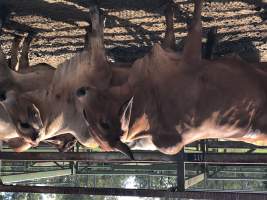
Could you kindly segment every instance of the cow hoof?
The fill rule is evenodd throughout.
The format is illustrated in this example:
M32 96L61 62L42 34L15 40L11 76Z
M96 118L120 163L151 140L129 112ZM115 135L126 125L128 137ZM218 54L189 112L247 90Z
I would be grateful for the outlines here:
M32 29L28 31L28 36L26 37L30 38L30 40L34 38L38 33L39 32L33 29Z
M180 192L179 188L176 186L174 186L169 188L166 190L169 192Z
M73 140L75 141L71 141L65 144L62 149L62 152L68 152L69 151L76 145L77 141L78 140Z

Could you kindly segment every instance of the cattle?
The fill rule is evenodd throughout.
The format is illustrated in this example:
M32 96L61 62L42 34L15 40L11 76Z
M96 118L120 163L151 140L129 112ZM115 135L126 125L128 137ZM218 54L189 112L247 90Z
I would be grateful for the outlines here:
M29 60L28 55L30 44L32 40L35 35L35 32L29 32L27 37L20 35L15 35L14 38L11 49L11 57L8 61L9 68L13 69L20 74L35 73L40 74L44 74L44 79L38 80L42 83L38 89L41 89L46 87L52 79L55 68L45 63L42 63L31 66L29 66ZM2 123L1 129L7 134L9 135L8 139L3 140L8 144L9 148L10 147L17 152L24 151L33 146L36 146L36 143L32 142L38 137L38 132L36 131L30 136L32 137L30 141L23 134L23 137L18 137L12 133L17 133L16 126L12 126L10 122L3 123L6 115L6 111L5 113L0 114ZM74 137L68 134L69 135L65 135L52 138L42 142L48 143L56 147L60 151L67 151L71 149L76 143ZM31 107L30 105L26 106L30 102L19 98L19 101L17 101L15 106L13 105L9 107L8 113L22 113L24 114L28 112L33 114L29 116L34 116L34 112L38 113L38 114L39 126L43 126L38 111L39 110L23 112L20 110L27 107ZM24 130L26 125L29 131L33 125L31 122L35 120L28 117L28 116L24 116ZM22 46L22 50L20 56L18 54L20 46ZM17 128L23 129L23 125L18 124ZM15 93L20 91L12 91L13 95L17 95ZM25 82L30 81L25 78ZM34 91L37 88L33 88ZM4 108L7 108L6 104ZM32 108L35 108L34 104Z
M35 145L34 141L38 136L39 129L42 127L42 123L39 111L34 104L31 103L30 100L23 96L24 92L41 89L45 88L47 84L52 78L55 69L46 64L38 64L29 68L28 64L28 49L33 36L32 34L28 34L23 44L22 55L19 61L19 65L21 68L18 73L10 68L12 63L18 62L17 54L13 54L18 51L19 37L15 37L12 47L11 53L12 55L9 64L5 57L4 53L0 49L0 61L1 71L0 75L1 87L0 93L1 125L1 132L0 136L1 140L7 141L16 150L25 149L25 146ZM22 147L16 148L20 144L26 144L22 149Z
M149 140L160 151L166 154L177 154L185 145L197 140L211 138L219 138L242 141L256 144L267 145L266 114L264 108L266 104L267 74L258 67L263 64L249 64L240 59L232 58L224 58L217 60L208 60L202 59L201 48L202 31L201 24L201 13L202 1L196 0L193 21L191 25L183 51L180 55L164 50L158 43L153 47L150 53L134 62L130 70L128 80L120 86L113 86L110 80L112 76L108 65L103 62L97 66L97 71L92 69L90 74L84 74L88 83L83 83L82 92L78 90L77 97L80 103L80 109L86 121L89 132L104 150L116 150L117 143L126 142L131 142L142 139ZM92 77L98 77L98 81L92 82ZM125 108L120 115L120 111L125 104Z
M45 140L53 136L69 133L75 136L78 141L83 145L90 148L90 147L95 146L95 141L88 131L84 117L80 108L80 100L87 88L88 83L93 88L98 88L106 85L106 81L115 86L121 85L127 81L129 74L129 67L133 64L129 63L113 63L108 61L105 54L103 39L103 20L99 12L98 8L94 7L91 10L91 31L88 35L88 46L83 52L79 53L74 57L57 68L52 82L47 91L43 91L46 95L43 101L37 98L32 99L40 109L47 110L45 119L44 120L44 131L40 131L41 134L40 141ZM118 140L115 148L131 157L129 148ZM169 34L174 34L169 25L166 31L165 41L170 39L171 41L164 42L168 44L174 43L173 37L169 37ZM102 73L112 75L106 79L101 79ZM111 113L117 115L118 108L114 107L115 109ZM166 50L170 49L167 44L165 46ZM101 125L105 126L105 121L103 120ZM52 107L56 109L45 109L48 107ZM111 103L108 107L112 108L112 99ZM97 100L101 103L101 98ZM109 97L102 96L104 99ZM103 66L102 70L99 66ZM115 105L117 100L114 100Z
M20 92L28 91L30 84L24 82L25 80L30 81L34 81L38 80L35 74L29 73L29 74L22 75L10 70L9 69L5 61L2 53L0 51L1 57L1 75L0 79L1 83L1 99L0 103L2 111L2 125L7 125L1 127L3 132L1 134L1 139L5 139L12 138L16 135L23 136L27 139L33 140L36 137L37 131L42 125L39 112L35 105L30 102L27 98L19 95ZM17 129L14 133L14 126ZM37 86L31 86L34 88ZM19 101L16 100L19 98Z
M9 63L9 67L14 69L12 70L8 69L8 65L3 53L1 51L1 66L3 70L1 74L3 78L8 74L12 75L4 79L1 86L3 99L2 103L5 113L1 114L9 120L1 119L7 122L1 127L8 136L0 139L7 141L8 145L12 147L15 150L20 152L26 150L32 146L36 146L37 144L36 140L39 136L40 127L43 126L39 110L32 101L32 96L37 95L37 99L41 99L43 92L47 92L46 88L53 77L55 71L48 65L44 63L29 67L28 54L30 43L34 35L30 32L24 40L22 46L22 51L21 56L18 56L18 50L21 45L22 36L18 35L15 36L11 51L11 59ZM54 144L62 151L67 150L75 144L75 141L72 136L68 135L56 136L56 134L42 141ZM127 74L127 70L119 68L128 65L127 63L109 63L115 66L114 72L118 77L115 81L114 79L115 84L119 84L124 79ZM28 118L36 115L40 126L35 129L32 128L36 124L32 124L33 119ZM37 110L29 110L28 104ZM92 142L86 146L95 146L95 142ZM28 133L20 134L21 130L25 131ZM85 48L87 48L87 44L85 44ZM6 103L11 102L15 104ZM37 78L34 81L33 78ZM56 98L60 98L57 95ZM29 130L35 130L33 132Z
M43 141L55 136L70 133L84 146L89 147L96 143L105 151L119 150L133 159L130 149L125 143L149 144L154 148L166 154L177 154L185 145L200 139L217 138L242 141L257 144L266 144L266 115L264 108L266 101L266 89L267 73L260 69L260 64L249 64L239 59L233 58L224 58L217 60L206 60L202 58L201 47L202 32L201 17L202 1L195 0L194 16L183 50L180 54L163 45L156 44L148 54L132 63L126 64L132 66L127 70L116 69L116 63L111 63L106 58L103 41L103 22L96 8L91 9L92 30L88 38L88 48L75 56L58 67L54 74L53 79L47 88L22 94L38 108L43 125L39 132L39 136L36 142Z

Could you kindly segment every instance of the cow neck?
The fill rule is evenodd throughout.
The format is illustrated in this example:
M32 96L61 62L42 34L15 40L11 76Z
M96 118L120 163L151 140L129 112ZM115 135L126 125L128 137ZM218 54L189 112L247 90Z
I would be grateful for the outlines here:
M20 87L22 91L31 91L45 86L41 85L44 83L40 80L43 80L45 78L49 79L49 77L43 77L43 76L42 72L40 75L37 73L29 73L21 74L17 72L13 71L12 70L12 75L16 84Z

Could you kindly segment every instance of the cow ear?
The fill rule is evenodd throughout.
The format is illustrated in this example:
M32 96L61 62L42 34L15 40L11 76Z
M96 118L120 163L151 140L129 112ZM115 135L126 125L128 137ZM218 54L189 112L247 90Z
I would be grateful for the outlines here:
M41 114L39 109L38 108L35 104L31 103L31 107L29 108L28 109L28 115L32 117L32 120L33 118L36 124L37 122L38 127L43 127L43 122L41 118Z
M133 103L133 98L135 97L133 97L125 103L120 110L119 117L120 115L121 122L120 120L121 124L121 129L124 131L128 131L130 123L132 109Z

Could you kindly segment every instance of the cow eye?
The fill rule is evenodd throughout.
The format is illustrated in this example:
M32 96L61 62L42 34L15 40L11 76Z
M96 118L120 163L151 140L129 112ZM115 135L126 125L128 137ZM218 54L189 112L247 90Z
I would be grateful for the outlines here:
M99 122L99 123L102 128L106 130L108 130L110 127L109 123L102 120Z
M4 91L1 91L0 94L0 101L5 101L6 99L6 95Z
M84 96L86 95L87 89L86 87L82 87L80 88L76 91L76 95L79 97Z

